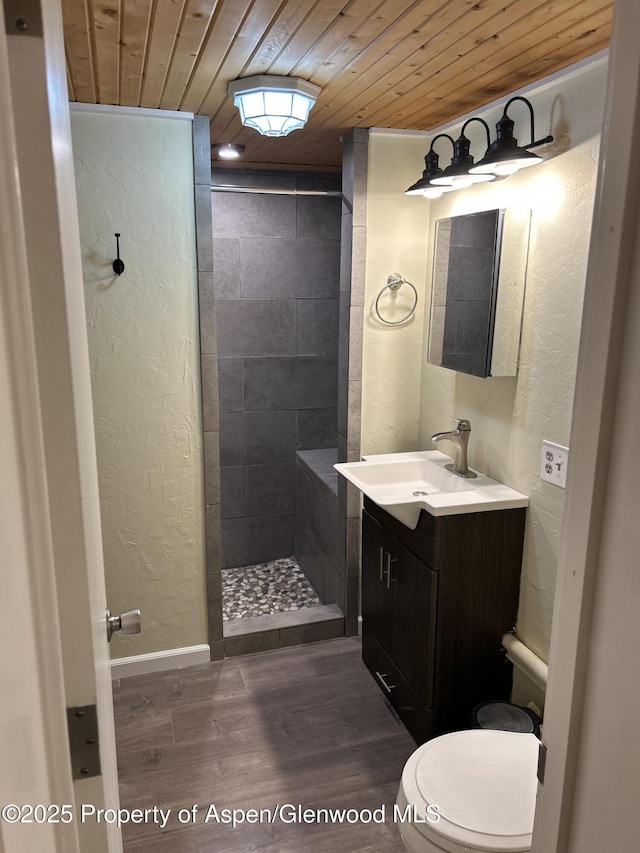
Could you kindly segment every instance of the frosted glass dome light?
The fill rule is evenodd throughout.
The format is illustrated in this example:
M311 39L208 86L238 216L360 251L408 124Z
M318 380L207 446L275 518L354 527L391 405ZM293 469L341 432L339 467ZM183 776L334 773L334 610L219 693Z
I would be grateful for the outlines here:
M243 125L254 128L263 135L271 137L285 136L294 130L302 128L306 123L309 113L321 90L319 86L299 78L283 77L272 75L258 75L233 81L229 84L228 92L234 99L234 105L238 108Z

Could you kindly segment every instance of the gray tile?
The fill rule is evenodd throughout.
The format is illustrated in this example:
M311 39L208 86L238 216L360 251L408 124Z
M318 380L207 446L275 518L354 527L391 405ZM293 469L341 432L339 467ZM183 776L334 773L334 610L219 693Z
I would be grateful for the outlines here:
M316 176L299 175L296 180L296 188L300 190L305 190L328 191L340 193L342 188L342 178L340 173L325 173L324 175Z
M316 494L312 507L312 514L311 533L332 564L336 565L338 561L338 525L341 514L336 495L329 496L321 488L316 488Z
M302 464L298 461L295 467L295 499L294 504L295 524L296 530L304 528L308 529L311 527L313 496L314 492L311 479Z
M351 289L352 251L352 228L353 220L351 212L341 216L341 244L340 267L340 289L341 293L349 293Z
M296 183L296 177L285 172L276 173L268 170L262 171L258 174L249 170L237 171L232 172L226 169L213 169L212 174L212 184L223 186L249 188L295 189Z
M293 460L295 452L296 430L296 413L292 411L276 411L272 412L223 413L220 418L220 453L222 466L267 462L288 462Z
M212 505L220 503L220 475L219 452L219 435L217 431L215 432L204 432L204 464L205 498L206 504Z
M359 380L350 380L348 383L348 410L347 433L347 447L348 451L352 451L359 452L361 445L361 412L362 382Z
M211 271L213 267L211 210L210 201L211 192L209 184L195 184L195 210L197 254L197 270L202 271Z
M218 353L222 356L253 356L296 355L298 339L296 332L296 299L222 299L217 306L217 327ZM321 312L317 323L325 322L318 330L319 336L324 332L328 322Z
M239 261L240 251L240 241L236 238L217 237L214 231L213 251L214 291L217 299L237 297L241 295L240 276L240 265Z
M360 518L354 518L347 521L346 581L345 590L345 632L351 636L357 634L357 617L359 612L360 582Z
M206 546L206 574L219 574L221 569L221 539L220 506L205 506Z
M198 275L199 303L200 349L202 354L216 354L217 348L215 301L213 281L214 272L210 271L199 271Z
M296 522L294 553L299 564L311 584L316 591L322 603L334 603L325 601L325 578L327 571L328 559L308 529L299 527Z
M367 237L367 230L365 225L352 228L352 252L351 275L351 305L364 305L365 297L366 265Z
M350 316L349 345L349 355L348 360L350 380L358 380L362 378L363 340L364 312L362 306L355 305L351 307Z
M335 566L331 562L327 560L325 570L324 593L324 597L323 601L325 605L329 605L336 604L337 578L338 577Z
M337 438L338 462L347 462L347 451L346 436L342 435L338 432ZM346 482L343 477L339 477L338 484L339 482L339 498L340 496L343 483ZM345 505L346 503L346 488L345 490Z
M276 298L299 297L307 296L312 298L337 297L339 292L340 258L339 242L323 240L267 239L242 240L240 256L240 279L243 296Z
M342 365L338 365L337 402L337 427L338 433L346 438L347 434L349 391L348 374L348 369Z
M201 358L202 382L203 414L203 427L204 431L217 431L219 427L218 406L218 374L217 359L216 355L210 354L203 354Z
M338 355L338 333L339 299L297 299L298 312L297 333L297 351L299 355ZM263 351L264 355L270 354Z
M355 143L353 156L354 160L353 175L353 222L354 226L366 226L367 202L368 156L368 139L366 143Z
M295 196L288 195L217 192L211 192L211 206L215 235L223 237L271 237L294 238L296 227Z
M207 597L208 626L209 640L215 642L223 638L222 602L222 598L221 577L219 573L207 575L206 579Z
M312 298L329 297L338 298L340 287L340 244L338 240L323 240L301 239L296 242L296 296L301 297L307 296Z
M264 515L222 520L222 533L223 567L228 568L243 566L288 556L293 553L294 540L293 513L278 515Z
M241 412L243 409L243 401L242 362L242 358L218 358L218 391L220 408L220 412Z
M335 599L337 606L345 613L346 582L343 576L337 574L335 578Z
M351 210L353 204L353 188L354 166L354 146L353 129L343 135L342 148L342 192L343 198Z
M252 654L279 648L280 646L280 639L279 630L275 630L246 634L235 637L229 637L225 639L225 654L229 657Z
M322 409L306 409L297 411L297 449L300 450L335 447L337 432L337 408L333 407Z
M297 238L303 238L340 240L341 198L328 196L297 196Z
M490 300L493 284L493 274L494 252L493 248L473 247L451 247L449 255L449 261L447 281L447 304L452 300Z
M244 470L245 478L245 515L255 515L292 513L294 508L294 467L293 463L247 465Z
M298 451L296 457L300 464L306 468L308 473L313 477L317 479L321 486L328 486L328 490L337 495L337 488L333 487L337 480L337 473L333 466L337 461L337 449L335 446L330 448Z
M337 392L337 358L327 357L274 357L270 358L244 358L244 407L246 411L319 408L330 408L336 404Z
M225 643L224 639L213 639L209 638L210 652L210 661L222 661L225 657Z
M220 509L222 519L244 516L245 513L244 498L244 466L221 467L220 474L220 490L221 494Z
M194 183L210 186L211 170L211 159L210 120L208 116L204 115L195 115L192 123L193 141Z
M345 635L344 619L340 618L329 621L297 626L280 630L280 643L281 647L313 642L341 637Z
M339 318L338 341L338 358L339 364L348 367L349 363L349 342L350 320L351 307L350 306L350 293L341 291L339 303Z
M247 618L230 620L224 623L224 631L225 637L234 637L259 632L270 631L300 625L326 621L341 617L343 613L333 604L331 605L318 605L303 607L295 611L273 613Z
M465 246L488 247L494 249L496 241L499 214L499 210L490 210L474 214L468 215L463 218L463 238L461 244Z

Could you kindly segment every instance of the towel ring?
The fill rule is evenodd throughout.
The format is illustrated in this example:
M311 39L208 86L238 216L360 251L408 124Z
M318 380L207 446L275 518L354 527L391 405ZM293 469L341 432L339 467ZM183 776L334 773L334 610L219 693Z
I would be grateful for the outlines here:
M393 273L388 276L387 284L381 290L376 299L375 306L375 311L379 319L384 323L390 325L398 325L409 319L415 311L418 301L418 296L416 288L400 274ZM407 284L413 291L414 295L414 302L411 308L405 316L396 321L391 321L387 320L380 314L379 307L379 300L387 289L396 292L403 284Z

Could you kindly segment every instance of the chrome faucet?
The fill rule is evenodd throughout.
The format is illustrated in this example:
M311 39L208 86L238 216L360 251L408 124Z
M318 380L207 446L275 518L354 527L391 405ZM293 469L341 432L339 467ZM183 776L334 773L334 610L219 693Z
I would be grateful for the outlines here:
M455 449L454 462L443 466L462 478L474 478L478 475L469 469L467 462L467 449L471 426L468 420L455 418L457 428L448 432L439 432L432 435L432 442L435 448L440 440L450 440L454 445Z

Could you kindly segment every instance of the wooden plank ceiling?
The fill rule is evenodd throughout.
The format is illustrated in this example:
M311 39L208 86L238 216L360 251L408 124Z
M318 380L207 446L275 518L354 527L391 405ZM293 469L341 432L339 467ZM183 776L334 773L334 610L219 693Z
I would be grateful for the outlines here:
M613 0L319 0L62 0L70 100L190 111L211 116L212 142L238 142L245 145L244 165L329 168L341 165L340 135L352 126L431 129L608 46ZM226 87L231 80L263 73L298 76L323 87L306 127L282 139L266 139L251 129L243 129Z

